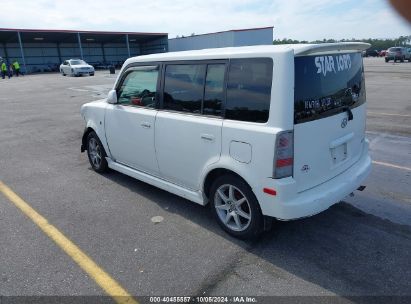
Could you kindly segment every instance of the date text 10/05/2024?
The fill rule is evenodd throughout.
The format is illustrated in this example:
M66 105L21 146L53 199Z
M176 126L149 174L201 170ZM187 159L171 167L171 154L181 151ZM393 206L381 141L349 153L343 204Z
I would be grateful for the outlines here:
M230 297L222 296L204 296L194 297L180 296L182 297L176 296L171 296L169 297L165 296L160 297L150 297L149 300L150 303L257 303L257 299L255 297L241 296L234 296Z

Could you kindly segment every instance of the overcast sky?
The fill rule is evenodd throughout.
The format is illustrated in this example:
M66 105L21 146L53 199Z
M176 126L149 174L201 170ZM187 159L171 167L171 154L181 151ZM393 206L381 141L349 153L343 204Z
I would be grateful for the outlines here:
M388 38L411 34L411 25L402 19L390 6L386 0L227 0L152 0L146 1L128 0L0 0L0 28L50 29L98 30L107 31L160 32L169 33L169 38L173 38L177 35L199 34L234 29L274 26L274 38L288 38L302 40L313 40L327 38L341 39L346 38Z

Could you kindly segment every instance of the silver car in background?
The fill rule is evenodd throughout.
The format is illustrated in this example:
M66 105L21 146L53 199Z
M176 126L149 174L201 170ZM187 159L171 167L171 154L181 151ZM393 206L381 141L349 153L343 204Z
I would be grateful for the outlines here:
M83 60L79 59L68 59L70 60L65 60L60 66L60 73L64 76L69 75L74 76L78 76L87 75L94 76L95 71L94 67L88 64Z
M404 62L404 60L408 60L408 62L411 62L411 48L401 47L391 47L386 51L385 58L385 62L390 62L388 61L392 60L395 62L398 60L402 62Z

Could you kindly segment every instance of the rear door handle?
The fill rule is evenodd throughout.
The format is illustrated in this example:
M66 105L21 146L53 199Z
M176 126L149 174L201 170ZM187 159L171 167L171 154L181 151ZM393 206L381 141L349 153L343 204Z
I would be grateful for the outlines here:
M204 140L212 142L210 141L214 141L215 137L213 135L207 134L201 134L201 138Z
M347 111L348 117L348 121L353 120L353 114L350 108L348 107L346 107L343 109L346 113Z
M144 128L151 128L151 124L147 122L143 122L142 124L141 122L141 126Z
M353 137L354 139L354 133L352 132L348 134L335 140L330 143L330 149L333 149L343 144L349 142Z

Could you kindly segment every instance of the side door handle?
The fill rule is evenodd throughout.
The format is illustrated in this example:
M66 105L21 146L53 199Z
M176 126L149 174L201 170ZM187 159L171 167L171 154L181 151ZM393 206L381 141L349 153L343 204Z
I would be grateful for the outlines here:
M214 141L215 137L213 135L209 134L201 134L201 139L205 140L206 141L210 141L210 142Z
M151 128L151 124L147 122L142 122L141 125L142 127L147 129Z

